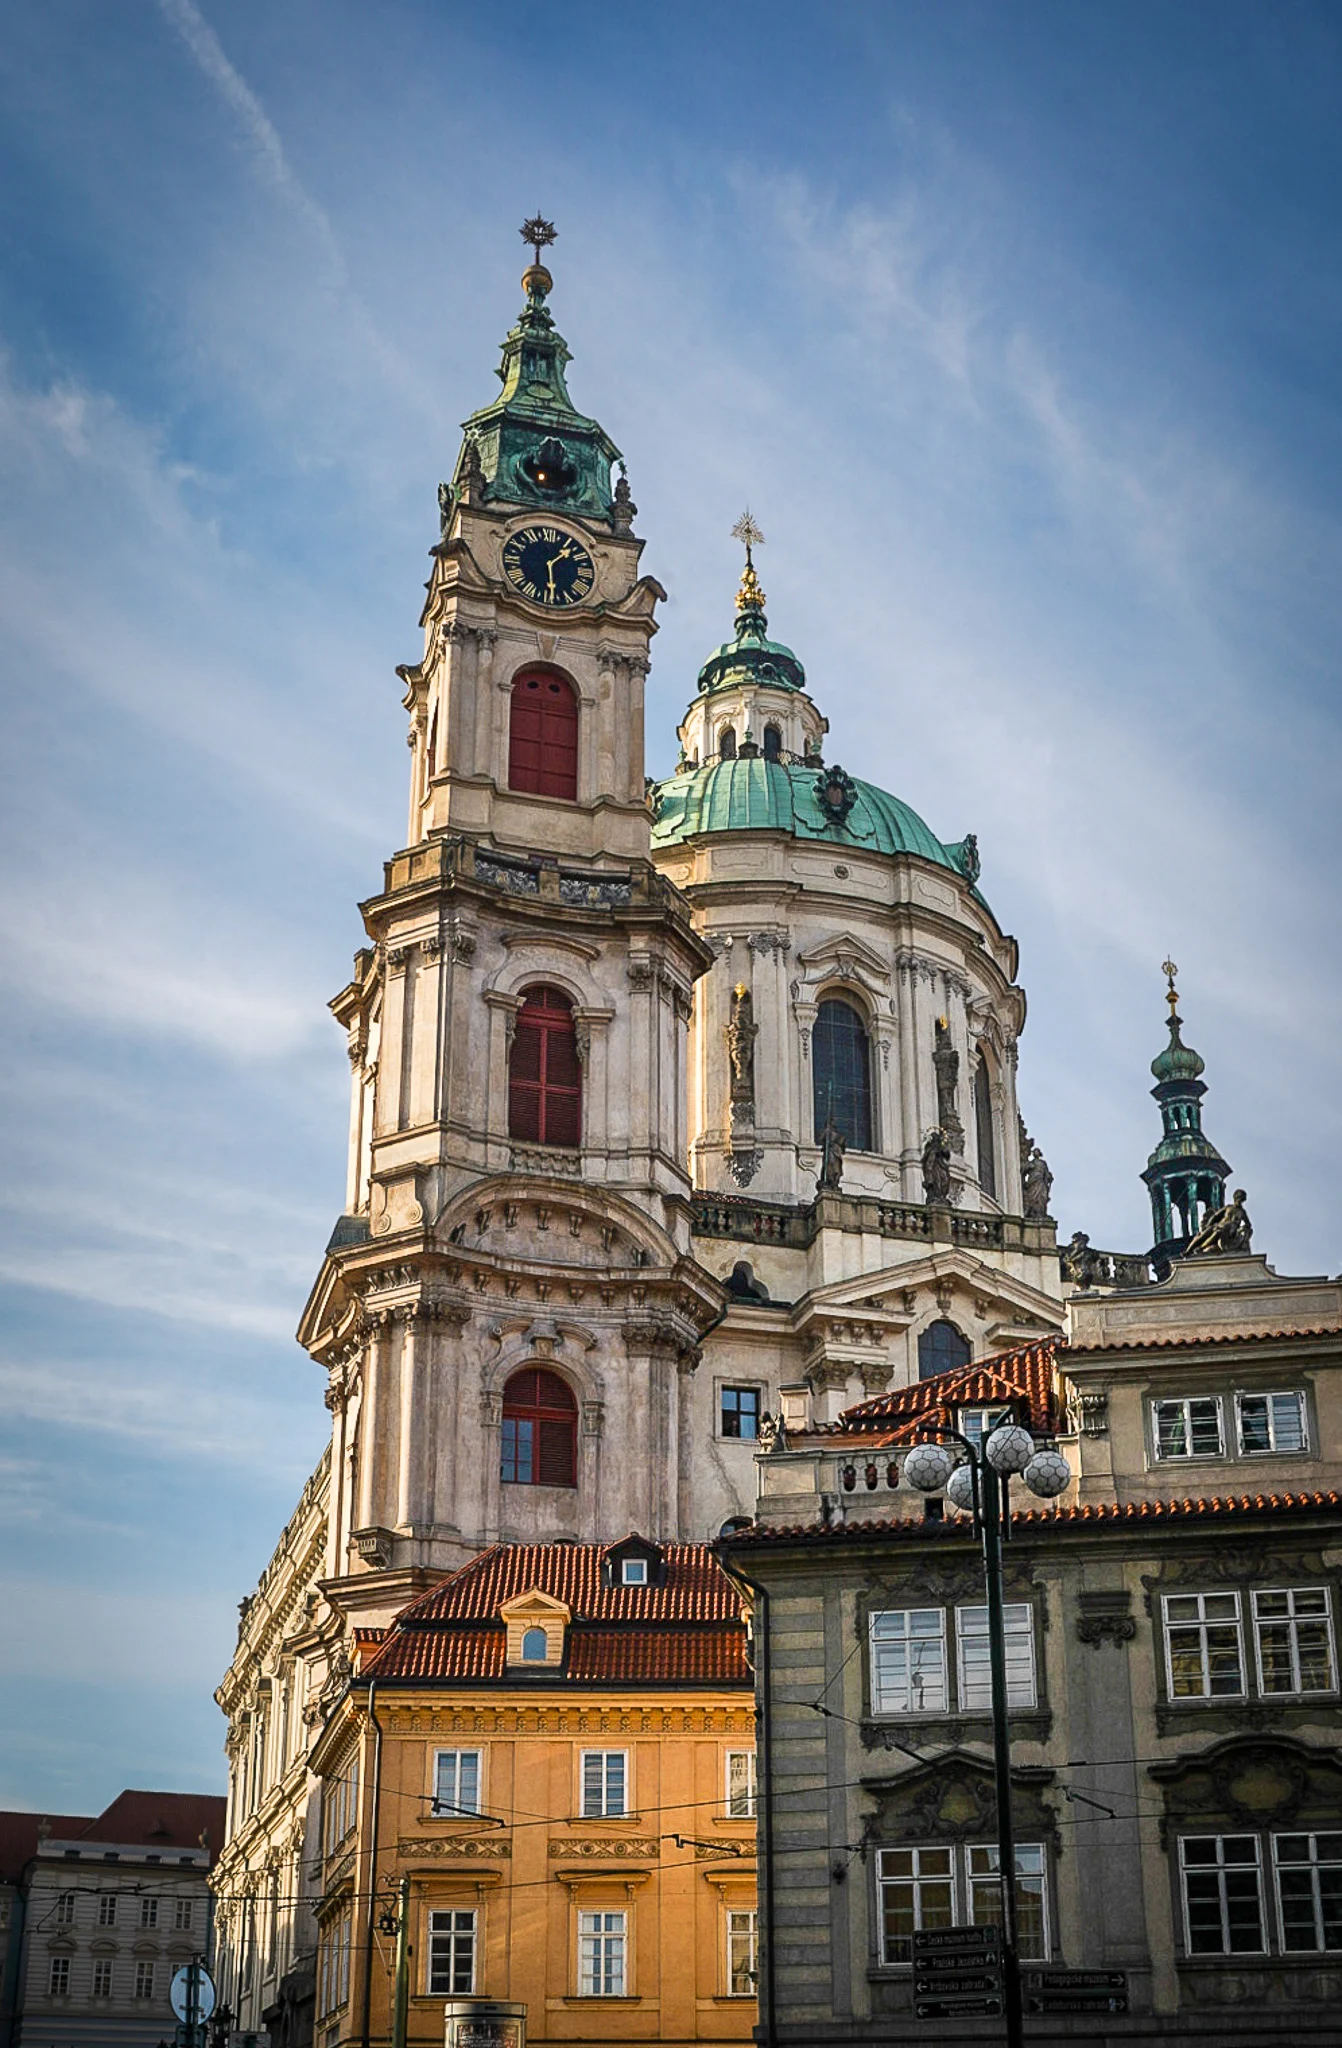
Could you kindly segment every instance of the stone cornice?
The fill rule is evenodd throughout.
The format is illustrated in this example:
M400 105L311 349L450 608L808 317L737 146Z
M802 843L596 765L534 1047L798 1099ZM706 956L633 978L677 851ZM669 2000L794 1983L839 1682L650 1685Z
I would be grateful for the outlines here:
M755 1726L753 1697L745 1692L727 1699L709 1694L700 1699L595 1701L480 1698L451 1700L421 1698L410 1703L380 1691L379 1700L389 1734L409 1738L467 1734L483 1736L585 1737L599 1734L658 1737L685 1735L748 1736L753 1742Z

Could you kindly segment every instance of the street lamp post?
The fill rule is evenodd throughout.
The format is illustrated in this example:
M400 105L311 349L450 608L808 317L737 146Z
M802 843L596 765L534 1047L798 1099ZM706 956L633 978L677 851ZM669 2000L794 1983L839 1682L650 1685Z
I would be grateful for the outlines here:
M1010 1743L1005 1643L1002 1548L1010 1533L1010 1478L1017 1473L1038 1497L1051 1498L1062 1492L1072 1477L1069 1465L1057 1450L1037 1448L1027 1429L1009 1421L992 1430L980 1450L958 1431L937 1428L928 1432L931 1440L914 1445L904 1462L905 1481L928 1495L945 1490L954 1507L971 1514L982 1545L987 1609L1003 1965L1003 2000L1007 2048L1023 2048L1023 2019L1016 1905L1016 1864L1010 1793ZM960 1457L946 1446L955 1445Z

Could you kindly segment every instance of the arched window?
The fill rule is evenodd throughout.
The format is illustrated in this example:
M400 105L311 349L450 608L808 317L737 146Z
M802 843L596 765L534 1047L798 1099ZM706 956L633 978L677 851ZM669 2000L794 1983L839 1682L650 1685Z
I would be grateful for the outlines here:
M503 1397L501 1478L508 1483L571 1487L576 1485L577 1408L569 1387L559 1375L545 1368L526 1368L513 1374L504 1386Z
M722 729L719 735L719 755L722 760L731 760L736 758L737 750L736 734L734 728L727 726Z
M532 1627L525 1631L522 1638L521 1653L522 1661L545 1663L548 1658L548 1634L542 1627Z
M763 736L763 756L766 761L780 761L782 748L782 738L781 731L775 724L766 724Z
M867 1031L858 1012L847 1002L829 999L819 1005L812 1042L814 1139L817 1144L830 1118L850 1149L861 1151L872 1150L870 1059Z
M955 1325L946 1320L936 1320L920 1333L918 1340L919 1378L923 1379L969 1364L972 1354L972 1346Z
M582 1078L572 1006L567 996L558 988L543 986L529 990L518 1014L509 1065L509 1136L529 1142L575 1148L581 1144L582 1104Z
M983 1191L996 1201L998 1191L995 1148L995 1122L993 1109L991 1073L985 1056L980 1050L974 1068L973 1095L978 1163L978 1178Z
M511 790L577 800L578 716L574 691L566 679L550 670L522 670L513 683L511 704L508 781Z

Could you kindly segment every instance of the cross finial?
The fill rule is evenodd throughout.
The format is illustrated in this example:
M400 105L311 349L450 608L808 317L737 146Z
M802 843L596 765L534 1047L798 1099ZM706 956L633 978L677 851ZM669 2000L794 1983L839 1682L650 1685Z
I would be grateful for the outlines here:
M540 266L542 249L553 244L557 238L557 231L553 223L547 220L537 212L523 223L519 231L522 239L532 248L536 264Z
M732 536L742 542L746 548L747 567L753 567L752 550L754 545L764 545L765 536L754 520L748 507L732 529Z
M1173 962L1172 958L1167 957L1162 964L1162 971L1167 977L1167 995L1166 999L1172 1014L1177 1010L1178 997L1175 981L1178 971L1177 964Z

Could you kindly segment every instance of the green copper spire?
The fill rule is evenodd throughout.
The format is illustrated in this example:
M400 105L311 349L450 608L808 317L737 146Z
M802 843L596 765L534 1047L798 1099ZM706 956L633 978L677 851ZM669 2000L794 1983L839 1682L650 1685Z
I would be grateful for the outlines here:
M539 506L608 520L627 531L628 487L622 482L612 497L611 464L620 460L619 450L596 421L576 411L566 385L565 370L572 357L546 304L554 282L539 254L557 238L553 225L536 215L521 231L536 257L522 277L526 305L502 345L500 368L501 395L464 422L465 436L451 491L457 502Z
M748 510L731 530L746 548L746 563L736 600L736 631L733 638L716 649L699 671L698 691L709 692L750 682L803 691L806 682L804 666L789 647L767 639L766 600L753 563L753 549L764 544L764 536Z
M1183 1043L1175 979L1178 969L1168 958L1161 969L1167 976L1168 1044L1150 1064L1157 1085L1150 1091L1162 1109L1163 1134L1142 1176L1150 1194L1153 1219L1152 1259L1159 1269L1167 1268L1170 1259L1181 1255L1208 1215L1222 1207L1230 1169L1202 1131L1201 1099L1206 1093L1201 1055Z

